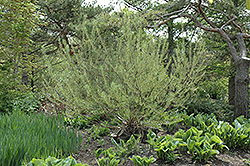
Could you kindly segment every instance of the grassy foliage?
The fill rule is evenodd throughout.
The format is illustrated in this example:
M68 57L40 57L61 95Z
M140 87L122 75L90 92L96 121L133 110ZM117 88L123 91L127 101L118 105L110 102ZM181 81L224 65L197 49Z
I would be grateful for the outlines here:
M33 157L38 158L45 158L49 156L64 156L68 154L77 150L81 141L82 140L77 138L76 131L67 129L62 126L62 118L58 117L48 117L41 115L32 114L28 116L23 113L19 112L15 112L10 115L4 115L0 117L1 122L0 127L1 132L0 133L0 165L4 166L9 165L16 166L20 166L23 161L30 161Z

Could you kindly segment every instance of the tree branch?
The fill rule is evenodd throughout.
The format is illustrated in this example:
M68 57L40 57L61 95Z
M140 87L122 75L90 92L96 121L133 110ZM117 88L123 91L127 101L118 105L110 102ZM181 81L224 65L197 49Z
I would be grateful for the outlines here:
M247 57L247 53L245 43L243 38L243 34L241 33L237 33L235 36L238 42L239 50L240 50L240 54L242 58L246 58Z
M228 15L224 12L220 10L216 9L213 9L208 6L204 5L201 6L208 8L210 10L215 11L220 13L226 17L228 18L226 19L231 19L229 15ZM242 28L234 21L231 22L235 25L233 26L237 27L239 29L241 33L243 32Z
M209 20L202 9L201 4L201 0L199 0L198 4L198 8L200 13L207 23L213 27L213 28L217 28L217 26L210 20Z
M223 24L220 29L225 29L223 28L232 22L235 22L233 21L237 19L237 18L233 13L232 16L230 20L229 21L228 20L226 24L225 22L224 26Z

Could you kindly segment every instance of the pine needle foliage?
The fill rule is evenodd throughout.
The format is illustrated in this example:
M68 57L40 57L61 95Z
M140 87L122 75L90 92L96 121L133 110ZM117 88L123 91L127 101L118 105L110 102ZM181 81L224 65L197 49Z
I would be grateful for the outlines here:
M95 110L102 113L116 117L121 124L125 125L134 124L141 126L152 126L158 128L161 123L167 119L163 118L171 111L178 108L182 108L184 104L189 100L196 85L203 75L204 65L202 58L204 51L203 45L197 42L194 48L191 47L185 48L182 42L176 50L176 55L173 59L172 73L171 76L167 76L168 64L164 67L163 58L167 53L167 40L163 37L155 37L154 35L146 33L138 20L142 20L134 15L124 15L122 21L123 25L118 32L121 35L113 36L113 42L105 42L105 38L102 37L101 32L100 23L93 25L90 30L87 25L82 24L81 29L84 35L83 37L82 50L74 57L65 54L66 63L61 66L61 72L54 75L54 80L58 80L56 86L50 93L56 92L62 101L70 103L73 106L89 112L95 112ZM48 71L53 75L53 68Z

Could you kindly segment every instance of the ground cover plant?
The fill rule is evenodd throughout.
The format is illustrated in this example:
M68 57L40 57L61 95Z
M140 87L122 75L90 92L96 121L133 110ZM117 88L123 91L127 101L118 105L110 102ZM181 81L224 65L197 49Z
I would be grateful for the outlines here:
M44 160L40 159L36 159L34 158L29 162L27 166L88 166L87 164L83 164L77 163L75 159L72 157L70 156L64 159L57 159L54 157L48 157L48 158Z
M1 121L0 126L0 165L5 166L9 165L16 166L20 166L22 162L26 162L30 161L33 157L46 159L48 156L61 157L77 151L81 142L81 137L77 137L77 131L68 129L63 126L63 118L58 116L57 117L45 116L42 114L30 114L28 115L20 111L14 111L13 113L0 116Z

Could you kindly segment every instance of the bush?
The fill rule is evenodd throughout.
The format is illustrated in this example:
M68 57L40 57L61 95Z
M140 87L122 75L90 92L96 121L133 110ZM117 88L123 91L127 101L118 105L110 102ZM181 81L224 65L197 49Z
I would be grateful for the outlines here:
M33 157L38 158L44 158L48 156L64 156L76 151L80 144L81 140L77 138L76 131L67 129L62 126L63 122L63 118L59 117L49 117L43 115L31 114L28 116L21 112L16 112L16 110L13 114L0 116L0 155L0 165L5 166L9 165L14 166L20 166L23 161L30 161Z
M201 83L199 87L198 92L200 96L200 97L205 98L216 99L214 100L228 101L228 86L227 84L228 80L226 79L218 79L214 81L212 80L209 81L207 80Z
M149 126L160 127L161 122L165 121L165 117L172 108L181 108L190 96L191 92L195 89L195 84L200 80L203 75L204 64L201 58L204 52L202 43L197 42L195 48L189 48L188 51L180 44L176 50L176 56L173 60L172 73L167 77L168 63L165 67L162 61L167 52L167 44L165 39L148 34L143 31L138 22L142 18L137 18L135 14L131 20L126 14L123 18L123 27L120 28L121 36L114 36L113 42L107 45L101 36L100 22L91 28L91 32L87 31L88 26L82 24L82 29L84 36L83 45L81 53L75 55L74 57L66 56L67 60L66 64L61 64L63 72L57 73L53 73L53 68L47 68L51 75L54 75L54 80L57 84L55 88L51 89L51 93L58 94L58 98L61 98L70 104L89 111L98 110L102 111L107 115L112 115L117 119L117 123L124 128L129 129L127 135L130 135L143 128L142 126Z

